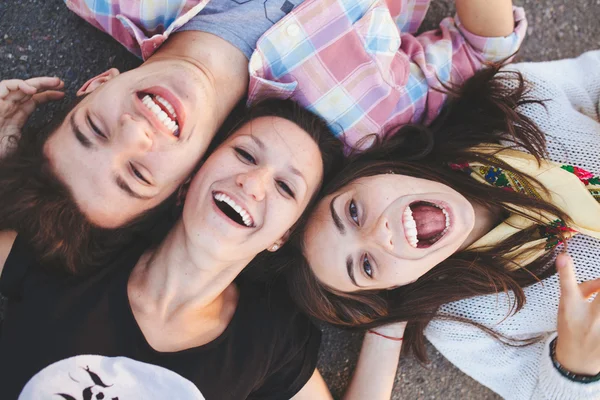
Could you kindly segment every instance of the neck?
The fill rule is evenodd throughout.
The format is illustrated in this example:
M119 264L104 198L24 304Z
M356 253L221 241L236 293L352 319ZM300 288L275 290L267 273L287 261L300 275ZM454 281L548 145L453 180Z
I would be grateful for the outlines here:
M171 60L176 59L189 63L197 67L206 78L207 86L213 89L213 97L216 111L214 117L217 128L221 126L225 119L246 93L249 81L248 60L240 50L228 42L214 35L197 31L185 31L172 35L146 63L167 59Z
M158 318L169 319L176 315L201 312L215 306L219 308L235 289L233 281L247 264L248 260L237 262L224 262L216 258L208 251L190 243L187 237L183 223L180 219L177 224L158 248L147 252L141 257L131 276L129 284L131 295L143 297L145 306Z
M459 249L459 251L467 248L488 233L501 221L502 215L502 209L496 209L490 210L477 203L472 202L475 216L475 222L474 227L465 241Z

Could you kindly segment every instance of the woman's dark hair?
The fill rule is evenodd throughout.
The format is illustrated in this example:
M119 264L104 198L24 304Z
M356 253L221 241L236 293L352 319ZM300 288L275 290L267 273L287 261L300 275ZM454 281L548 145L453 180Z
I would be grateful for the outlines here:
M487 142L525 150L540 160L546 156L545 136L531 119L519 112L519 107L532 104L543 107L543 102L530 96L528 86L521 73L500 71L498 66L481 71L458 88L446 88L449 99L446 108L430 127L416 126L405 126L365 152L352 156L344 168L324 190L324 195L332 194L358 178L389 173L402 174L440 182L456 190L468 199L489 209L524 215L518 208L547 212L566 221L570 220L561 210L543 200L478 182L463 172L452 170L447 164L459 162L478 162L506 170L545 191L533 177L522 174L492 155L476 151L473 147ZM397 321L409 321L404 338L404 351L414 353L423 363L427 360L424 335L424 329L433 318L445 318L474 324L496 338L515 345L527 344L510 340L482 325L463 318L441 314L437 311L443 304L475 296L512 291L515 295L509 311L516 312L526 303L523 288L549 276L555 271L549 261L551 253L519 269L511 258L503 256L513 251L519 253L521 245L528 241L535 228L530 228L511 236L491 248L458 252L436 266L415 282L392 290L377 290L343 293L326 286L316 278L303 255L303 232L298 231L292 242L295 254L289 257L286 267L282 269L292 296L303 311L316 318L343 327L369 328Z
M147 236L154 231L156 221L167 215L175 202L175 194L158 206L144 213L124 226L116 229L104 229L93 225L79 209L66 185L57 178L44 152L44 145L53 132L61 125L65 117L84 97L80 97L67 108L57 113L50 124L40 127L32 126L23 130L20 138L11 138L12 151L0 161L0 230L14 230L33 247L38 261L54 270L74 274L80 274L106 263L112 256L139 235Z

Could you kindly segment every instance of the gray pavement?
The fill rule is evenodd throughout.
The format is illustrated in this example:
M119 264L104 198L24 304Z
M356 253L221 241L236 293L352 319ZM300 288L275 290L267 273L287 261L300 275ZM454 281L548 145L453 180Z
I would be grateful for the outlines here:
M13 78L25 78L42 75L55 75L64 79L70 95L90 77L111 67L125 70L138 65L139 61L128 53L109 37L99 32L70 13L60 0L0 0L0 79ZM516 4L524 6L527 12L529 21L529 35L516 61L543 61L576 56L585 51L600 48L600 0L515 0ZM400 361L393 399L498 399L497 395L462 373L430 346L431 363L424 367L410 357ZM324 337L320 362L320 369L335 395L340 397L356 362L362 335L324 327ZM453 13L454 0L434 0L424 27L432 28L444 17ZM34 117L38 122L51 118L53 110L59 105L45 108Z

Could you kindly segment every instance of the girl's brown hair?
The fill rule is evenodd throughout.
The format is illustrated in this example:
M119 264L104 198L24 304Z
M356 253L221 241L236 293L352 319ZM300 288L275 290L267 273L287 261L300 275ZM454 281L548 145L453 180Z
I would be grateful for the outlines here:
M531 119L519 112L519 107L526 105L543 105L542 101L530 97L527 84L520 72L500 72L498 66L478 72L460 88L447 88L449 102L444 111L429 128L421 126L406 126L365 152L352 156L342 171L324 190L324 195L332 194L358 178L389 173L402 174L440 182L455 189L468 199L489 209L524 215L515 207L547 212L568 222L568 217L553 205L542 200L481 183L448 167L449 163L477 161L509 171L536 186L541 186L533 177L524 175L494 156L476 151L472 147L485 143L494 143L526 150L539 160L546 156L544 135ZM397 321L409 321L404 338L404 351L414 353L421 362L427 360L424 336L424 329L433 318L444 318L462 321L476 325L493 336L510 344L521 345L527 342L514 342L481 325L463 318L439 314L438 310L443 304L475 296L512 291L515 295L509 312L515 312L523 307L526 298L522 289L556 272L549 263L550 253L523 268L515 268L513 261L504 255L512 251L517 251L533 232L533 228L519 232L489 249L474 251L460 251L436 266L415 282L395 289L342 293L327 287L316 279L302 253L303 232L299 232L293 239L294 246L283 270L291 294L301 309L316 318L339 326L369 328Z

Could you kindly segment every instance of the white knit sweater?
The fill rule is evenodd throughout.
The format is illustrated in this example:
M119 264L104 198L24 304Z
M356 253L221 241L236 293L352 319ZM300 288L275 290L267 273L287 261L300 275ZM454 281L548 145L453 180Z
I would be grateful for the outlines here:
M510 337L525 338L541 335L546 337L545 341L526 347L511 347L503 344L474 327L463 323L443 321L433 321L426 330L426 336L439 351L462 371L507 399L589 399L600 398L600 382L589 384L578 384L563 377L553 367L549 353L549 343L556 334L557 311L560 292L558 279L556 275L525 289L526 305L520 312L507 318L508 309L507 296L503 294L477 297L448 304L442 307L442 312L469 318ZM506 68L520 71L534 87L532 94L538 99L548 99L546 110L536 104L523 107L522 112L534 120L547 135L551 160L579 166L595 174L600 175L600 50L583 54L580 58L550 62L517 64ZM574 261L579 282L600 277L600 241L580 235L568 241L568 250Z

